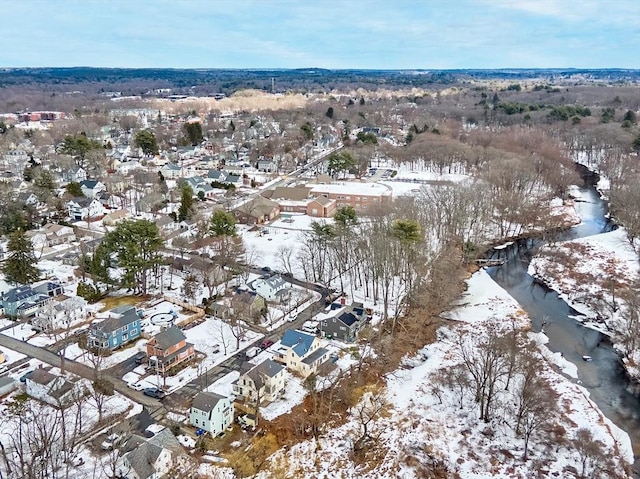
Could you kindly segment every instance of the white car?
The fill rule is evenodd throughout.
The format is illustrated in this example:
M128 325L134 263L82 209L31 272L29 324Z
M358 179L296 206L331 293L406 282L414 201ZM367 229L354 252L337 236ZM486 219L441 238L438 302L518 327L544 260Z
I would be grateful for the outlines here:
M297 318L297 313L295 312L291 312L288 317L288 321L290 321L291 322L296 320Z
M145 386L140 383L128 383L127 386L132 389L137 391L141 391L146 388L145 387Z

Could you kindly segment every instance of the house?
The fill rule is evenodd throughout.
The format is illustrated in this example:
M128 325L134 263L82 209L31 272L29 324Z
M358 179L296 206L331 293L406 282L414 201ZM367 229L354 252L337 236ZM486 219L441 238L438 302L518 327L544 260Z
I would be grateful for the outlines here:
M101 202L95 198L77 197L68 201L67 204L68 215L72 220L77 221L91 219L101 217L104 213L104 208Z
M277 171L277 166L276 162L272 159L262 159L257 161L257 169L262 172L268 172L268 173Z
M286 301L290 298L291 290L288 283L284 280L282 276L278 274L267 278L260 278L253 281L251 285L255 292L270 302L278 302L282 303Z
M224 170L218 170L212 169L208 171L206 178L211 182L215 181L221 183L231 185L237 188L243 185L243 179L241 175L236 175Z
M256 196L256 197L236 208L233 212L240 223L247 224L263 224L272 220L278 217L280 213L280 209L279 204L274 201L268 199L261 196Z
M160 170L160 172L165 179L176 179L181 177L182 173L182 168L178 165L174 163L166 163Z
M320 346L320 339L314 336L295 330L286 330L274 357L275 360L286 365L287 369L298 373L305 378L312 374L316 373L320 365L324 363L328 356L328 350Z
M8 376L2 376L0 379L0 397L4 396L17 389L17 385L16 381L12 378Z
M321 336L334 339L338 339L347 342L355 342L357 335L366 323L366 315L362 303L353 303L350 307L346 308L335 316L331 318L327 318L320 321L319 328Z
M52 298L52 301L47 302L40 307L30 319L32 329L43 332L49 332L62 327L69 326L74 319L81 319L88 316L87 309L88 303L84 298L77 296L68 296L61 294Z
M266 401L271 402L275 400L283 393L285 386L285 370L283 366L270 359L268 359L256 366L249 363L244 363L239 378L232 385L233 394L244 399L246 401Z
M42 368L37 368L26 379L25 386L26 392L29 396L57 407L68 405L74 400L82 396L84 392L77 383L69 381L62 377L54 375Z
M18 194L17 199L18 202L28 206L34 206L38 204L39 202L38 198L34 193L28 192L23 192Z
M54 297L63 293L64 289L59 284L47 281L34 286L23 285L15 287L0 295L0 302L6 315L13 317L32 317L40 308Z
M204 178L200 177L191 177L184 180L186 184L190 187L195 195L200 196L200 192L206 198L212 198L218 190L213 188L210 184L206 182Z
M125 209L120 209L108 214L104 216L103 221L104 226L114 226L130 217L131 213Z
M169 429L165 428L149 439L136 435L132 435L123 446L124 453L118 466L118 477L127 477L133 479L158 479L166 477L178 457L184 454L183 448Z
M195 356L195 352L193 344L186 342L186 337L178 327L173 326L158 334L150 339L147 344L147 355L150 361L150 365L154 367L159 374L166 375L169 370L181 364L192 360Z
M79 166L75 165L72 167L63 174L64 179L69 182L75 182L80 183L88 178L86 170Z
M76 241L75 233L72 227L56 224L48 223L38 230L31 230L24 233L30 238L35 251L40 250L46 247L50 247L62 244L67 244Z
M45 233L48 247L54 246L62 244L67 244L76 240L75 232L72 227L58 224L47 223L42 227L42 231Z
M93 348L113 350L138 338L141 334L141 321L139 316L135 307L131 306L119 306L110 310L107 314L107 318L99 322L95 322L90 325L88 332L88 345Z
M99 181L95 180L89 180L87 179L80 182L79 183L82 191L86 198L97 198L101 192L106 191L106 186Z
M195 427L199 428L208 432L214 437L224 432L228 426L232 424L234 416L234 408L233 404L229 398L214 393L206 392L202 392L197 394L193 400L190 411L190 424Z
M306 213L308 216L326 218L331 217L335 214L338 205L337 200L333 199L329 199L326 195L321 195L309 201L306 206Z

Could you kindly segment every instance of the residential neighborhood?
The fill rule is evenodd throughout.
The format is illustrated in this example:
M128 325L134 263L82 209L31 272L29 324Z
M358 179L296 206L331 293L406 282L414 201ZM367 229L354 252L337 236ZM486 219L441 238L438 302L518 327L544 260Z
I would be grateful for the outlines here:
M33 100L51 108L0 102L0 250L0 478L137 479L312 477L431 477L529 477L534 464L541 477L606 477L577 456L591 450L611 478L623 477L633 458L636 418L627 406L637 404L631 385L637 362L632 310L638 269L634 217L625 217L618 202L635 192L617 176L638 153L632 147L636 106L623 79L607 88L619 101L608 98L595 80L579 76L528 79L460 77L451 89L446 75L419 87L423 75L390 75L365 89L358 82L377 81L377 73L335 84L316 71L296 73L285 90L280 72L254 72L257 89L213 91L190 76L178 86L160 78L112 86L108 77L82 91L52 82L51 95ZM578 242L599 237L610 250L593 253L593 271L574 273L594 288L560 307L541 284L562 284L579 261L550 249L572 239L586 258L599 247ZM620 143L588 142L583 131L615 129ZM607 406L601 411L602 388L587 378L605 378ZM494 380L483 384L478 368ZM616 150L605 162L597 153Z

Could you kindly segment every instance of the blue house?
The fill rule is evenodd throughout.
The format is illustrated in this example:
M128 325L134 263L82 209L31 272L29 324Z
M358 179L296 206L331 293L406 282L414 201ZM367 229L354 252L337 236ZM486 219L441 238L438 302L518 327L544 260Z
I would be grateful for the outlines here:
M28 317L33 316L38 309L54 297L63 293L63 288L59 284L47 281L33 286L23 285L11 289L0 296L0 303L2 306L5 314L11 317Z
M101 349L108 349L112 350L140 337L141 333L140 317L138 315L135 307L131 306L120 306L108 311L109 317L100 322L94 323L89 327L88 336L88 342L89 346Z

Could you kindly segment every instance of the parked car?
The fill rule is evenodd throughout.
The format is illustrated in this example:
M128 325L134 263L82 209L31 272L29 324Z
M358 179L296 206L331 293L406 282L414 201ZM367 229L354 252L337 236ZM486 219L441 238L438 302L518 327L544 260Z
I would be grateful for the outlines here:
M266 339L262 341L261 346L262 349L266 349L273 345L274 343L274 341L267 339Z
M261 270L268 273L269 272L271 272L271 268L267 266L263 267L262 266Z
M261 352L260 348L256 347L250 347L252 348L248 348L245 353L247 358L252 358L256 356Z
M288 316L288 321L290 321L291 322L296 320L298 315L297 314L296 312L290 312Z
M157 388L147 388L143 390L143 394L150 397L158 399L162 399L166 396L165 392Z
M127 386L132 389L137 391L141 391L146 388L140 383L127 383Z
M139 365L145 362L147 362L147 358L146 353L142 352L138 352L134 357L134 360L137 365Z

